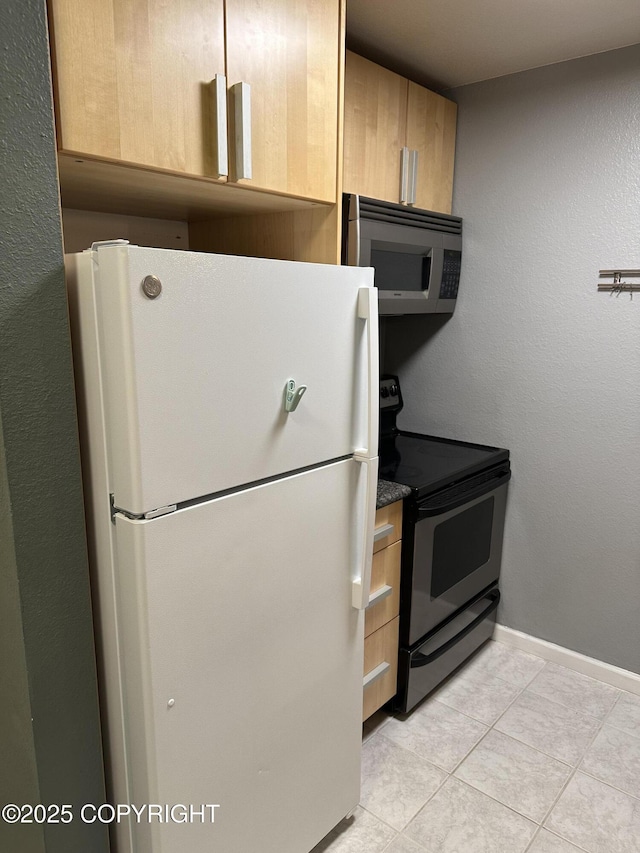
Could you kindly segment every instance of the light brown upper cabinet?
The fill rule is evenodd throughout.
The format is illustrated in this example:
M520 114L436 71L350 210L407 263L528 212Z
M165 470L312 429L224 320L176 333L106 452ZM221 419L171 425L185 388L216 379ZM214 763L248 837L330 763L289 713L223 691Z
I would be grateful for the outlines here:
M356 54L347 51L345 75L344 164L344 190L377 199L413 204L418 207L445 213L451 213L457 108L454 103Z
M271 192L332 202L336 200L341 19L341 0L178 0L101 0L50 0L58 141L61 152L242 184Z
M265 189L330 201L336 201L336 184L339 100L340 4L337 0L226 0L227 46L227 75L230 85L243 80L251 86L251 117L253 132L253 175L251 183Z
M406 143L406 112L408 80L347 50L345 70L344 170L343 177L344 191L361 194L368 197L399 202L401 163L401 150Z
M408 87L407 132L407 146L410 151L417 150L417 161L415 199L414 206L445 213L451 213L453 184L457 105L451 101L409 80Z
M84 0L52 0L50 7L53 43L58 142L61 151L192 174L217 178L212 81L216 74L225 74L223 0L184 0L166 3L161 0L145 0L88 2Z

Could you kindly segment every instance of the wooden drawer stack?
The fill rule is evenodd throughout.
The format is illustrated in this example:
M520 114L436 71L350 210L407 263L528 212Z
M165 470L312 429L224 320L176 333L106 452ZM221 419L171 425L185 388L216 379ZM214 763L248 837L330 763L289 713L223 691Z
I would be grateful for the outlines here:
M402 500L377 510L370 602L365 615L364 671L363 688L363 721L396 694L398 642L398 622L400 587L400 566L402 515Z

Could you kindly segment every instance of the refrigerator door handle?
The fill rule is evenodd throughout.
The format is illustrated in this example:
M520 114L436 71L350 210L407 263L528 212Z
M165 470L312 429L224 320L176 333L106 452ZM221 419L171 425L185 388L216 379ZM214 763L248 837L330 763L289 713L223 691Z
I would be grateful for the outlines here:
M356 461L366 467L366 494L365 521L363 528L362 552L360 558L360 574L352 583L352 606L359 610L365 610L369 604L371 581L371 576L377 492L378 457L372 459L356 456Z
M366 321L367 333L367 385L366 448L355 448L354 455L358 458L366 459L377 455L378 439L378 421L379 417L378 394L379 377L378 372L378 292L376 287L360 287L358 294L358 317Z

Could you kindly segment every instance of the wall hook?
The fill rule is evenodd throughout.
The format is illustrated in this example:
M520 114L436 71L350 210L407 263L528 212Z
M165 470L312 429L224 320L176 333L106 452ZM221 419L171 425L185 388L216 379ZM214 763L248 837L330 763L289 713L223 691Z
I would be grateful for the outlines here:
M632 301L633 293L640 291L640 281L635 283L623 281L623 276L628 276L640 278L640 269L619 269L617 270L600 270L599 275L601 279L606 278L613 279L608 282L598 282L598 291L608 291L611 295L615 294L617 298L622 292L628 292Z

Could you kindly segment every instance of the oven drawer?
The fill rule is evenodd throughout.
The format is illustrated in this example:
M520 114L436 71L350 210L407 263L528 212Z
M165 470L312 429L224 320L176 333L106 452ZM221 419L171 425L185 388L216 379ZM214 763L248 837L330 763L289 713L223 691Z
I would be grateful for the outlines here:
M402 501L400 500L376 510L375 522L373 552L376 553L391 544L401 539L402 531Z
M481 645L492 636L496 619L496 612L500 598L500 591L494 586L478 597L444 624L431 633L413 649L402 648L399 655L398 694L394 704L397 711L408 712L460 665Z
M370 604L365 612L365 638L399 614L400 584L401 540L374 554L372 566Z
M398 616L366 638L364 645L363 711L363 720L367 719L376 710L395 695L397 686L398 656Z

